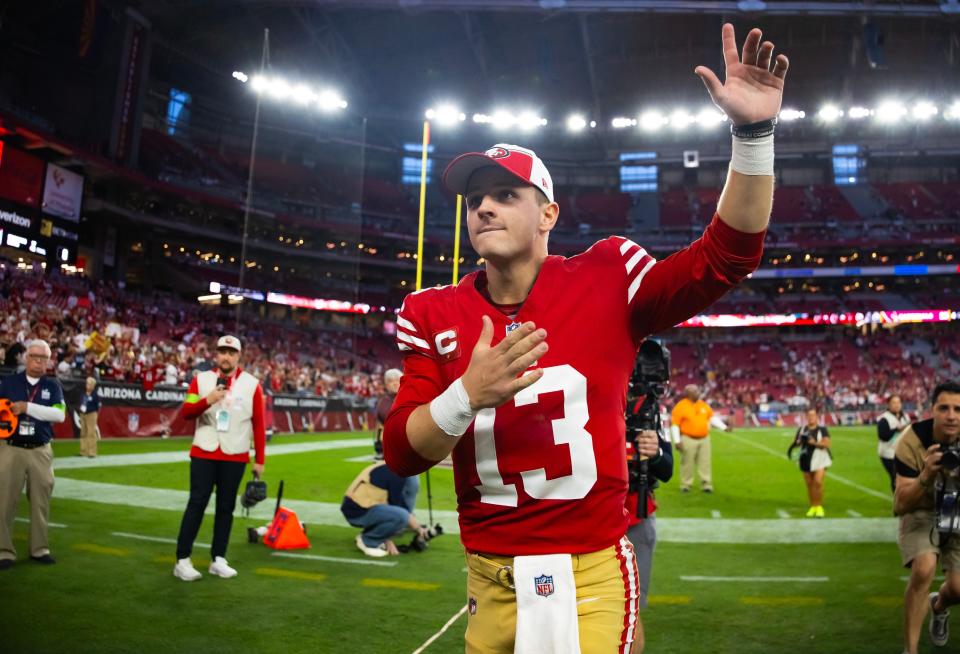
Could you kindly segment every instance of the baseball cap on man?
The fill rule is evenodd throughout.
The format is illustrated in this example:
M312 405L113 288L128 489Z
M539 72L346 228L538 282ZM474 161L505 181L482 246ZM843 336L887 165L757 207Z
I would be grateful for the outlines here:
M553 187L551 176L543 162L534 151L515 145L500 143L483 152L471 152L460 155L448 165L443 175L443 184L451 193L466 195L468 182L472 174L481 168L498 165L522 181L541 190L550 201L554 202Z
M231 335L224 335L218 339L217 346L218 349L223 348L228 348L233 349L239 352L241 351L241 344L239 339Z

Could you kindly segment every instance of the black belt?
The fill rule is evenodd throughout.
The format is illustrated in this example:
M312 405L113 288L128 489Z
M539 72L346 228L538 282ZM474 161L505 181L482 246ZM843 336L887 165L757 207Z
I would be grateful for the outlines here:
M6 442L11 446L12 446L24 449L35 449L43 447L48 443L32 443L16 442L9 440Z

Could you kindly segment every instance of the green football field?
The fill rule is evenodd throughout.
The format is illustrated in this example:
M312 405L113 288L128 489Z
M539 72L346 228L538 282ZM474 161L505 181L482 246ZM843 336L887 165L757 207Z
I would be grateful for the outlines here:
M56 442L57 485L51 515L51 546L59 564L45 567L27 560L28 505L22 501L15 533L19 562L0 576L0 593L6 609L0 623L0 652L257 652L442 653L463 651L464 616L420 651L465 606L464 556L456 532L435 538L426 552L374 560L364 557L354 546L355 530L344 523L337 509L343 490L370 458L369 435L353 433L275 437L269 446L266 473L272 499L259 504L251 518L236 518L228 559L240 575L229 581L206 575L201 581L187 584L172 577L174 543L188 488L187 440L105 441L96 460L77 458L78 443ZM900 566L887 479L878 461L873 428L832 429L835 463L826 477L826 520L805 519L806 495L799 469L784 456L793 430L761 429L713 435L714 494L679 494L676 479L658 491L658 545L654 561L650 607L643 613L648 653L901 652L900 617L905 572ZM246 542L245 527L266 523L278 480L285 479L284 505L296 510L308 528L312 549L280 554ZM435 519L451 532L456 531L451 470L439 468L431 473ZM207 514L193 559L204 573L213 515ZM422 484L418 512L426 520L426 485ZM921 651L960 651L960 635L954 648L934 650L924 638Z

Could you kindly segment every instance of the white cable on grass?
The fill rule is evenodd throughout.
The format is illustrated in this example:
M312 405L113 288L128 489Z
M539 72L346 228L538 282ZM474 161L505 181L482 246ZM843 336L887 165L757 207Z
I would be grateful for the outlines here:
M454 616L450 618L447 622L437 633L432 636L418 648L411 654L420 654L430 645L448 630L453 624L458 619L467 611L468 606L464 605Z

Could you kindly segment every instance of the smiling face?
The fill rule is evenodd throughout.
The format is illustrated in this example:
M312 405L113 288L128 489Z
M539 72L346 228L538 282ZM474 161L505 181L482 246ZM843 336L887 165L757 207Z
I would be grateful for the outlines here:
M556 222L559 212L558 204L550 202L535 188L522 182L505 170L496 165L478 170L470 179L465 199L467 207L467 223L471 244L480 256L496 264L500 264L546 254L547 237Z

